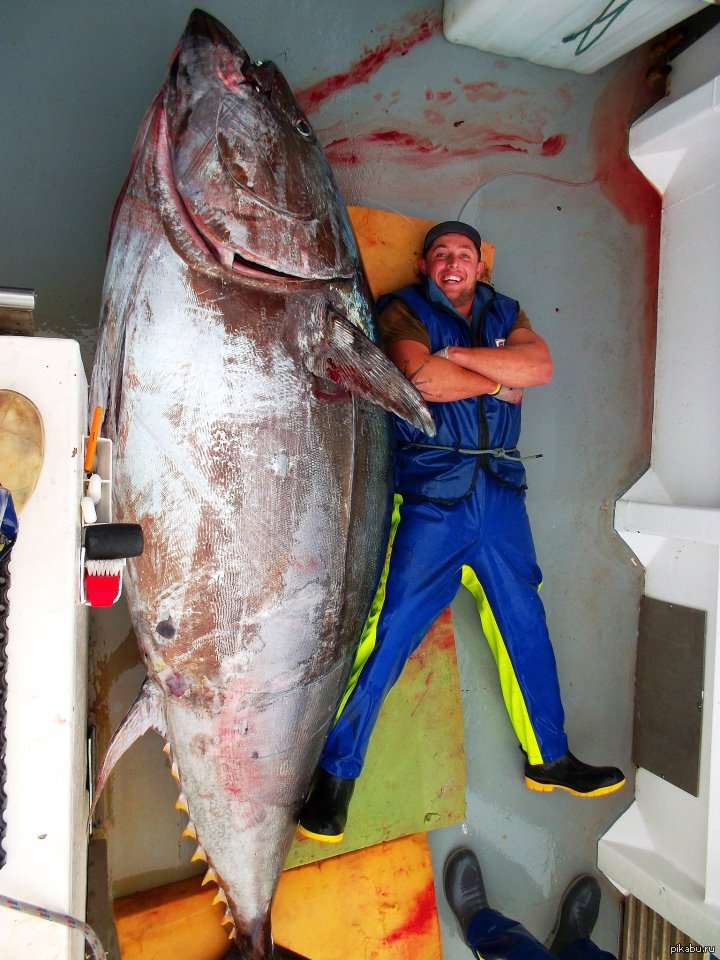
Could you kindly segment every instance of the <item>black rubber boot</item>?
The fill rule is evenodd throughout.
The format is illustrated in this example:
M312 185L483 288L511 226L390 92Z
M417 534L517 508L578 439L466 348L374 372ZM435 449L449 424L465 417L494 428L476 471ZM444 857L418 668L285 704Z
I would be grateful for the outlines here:
M303 836L323 842L339 842L343 837L348 815L348 809L356 780L336 777L318 767L313 784L299 817L298 829Z
M598 797L617 791L625 784L624 773L618 768L606 766L591 766L579 760L570 751L555 760L544 764L532 765L525 761L525 781L528 788L537 791L549 791L560 789L579 797Z
M599 884L592 876L584 875L575 879L567 888L562 898L555 926L546 943L547 949L557 957L572 942L579 939L589 939L591 935L598 917L601 895Z
M467 932L474 915L480 910L488 907L487 899L480 865L474 853L466 848L461 848L451 853L445 863L443 880L446 899L459 925L463 938L467 941Z

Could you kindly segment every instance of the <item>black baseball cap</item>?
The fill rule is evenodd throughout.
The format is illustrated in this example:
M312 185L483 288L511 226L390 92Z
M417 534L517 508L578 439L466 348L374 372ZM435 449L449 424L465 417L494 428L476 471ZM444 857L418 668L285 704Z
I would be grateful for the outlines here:
M479 256L482 256L481 247L481 237L477 230L468 224L460 221L446 221L438 224L431 228L427 233L424 240L423 249L423 258L428 250L437 239L443 235L452 233L464 236L473 242L477 249Z

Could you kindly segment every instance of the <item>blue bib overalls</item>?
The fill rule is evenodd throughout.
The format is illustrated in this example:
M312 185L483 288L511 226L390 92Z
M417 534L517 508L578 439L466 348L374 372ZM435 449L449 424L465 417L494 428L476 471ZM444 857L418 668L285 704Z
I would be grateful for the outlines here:
M467 931L466 940L477 957L481 960L554 960L554 955L547 949L518 922L491 908L485 908L476 913ZM578 939L568 944L559 955L559 960L616 960L614 955L601 949L590 939Z
M319 765L335 777L356 778L361 771L372 729L387 693L439 614L448 606L462 583L475 597L482 627L497 664L503 697L518 739L531 764L544 763L562 756L568 749L555 662L538 589L541 581L525 506L525 472L516 449L520 430L520 407L486 396L448 403L429 403L438 431L433 441L401 420L396 420L395 506L385 567L359 646L350 679ZM432 354L449 345L502 347L517 317L518 303L479 282L470 324L453 310L436 288L429 293L441 302L431 302L420 287L407 287L389 296L403 299L428 329Z

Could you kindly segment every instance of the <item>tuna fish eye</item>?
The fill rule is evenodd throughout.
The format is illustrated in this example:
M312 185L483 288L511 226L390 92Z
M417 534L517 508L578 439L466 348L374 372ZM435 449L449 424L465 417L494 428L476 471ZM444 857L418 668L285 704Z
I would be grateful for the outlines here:
M308 121L303 118L299 118L295 123L295 129L303 138L309 140L313 139L313 131Z

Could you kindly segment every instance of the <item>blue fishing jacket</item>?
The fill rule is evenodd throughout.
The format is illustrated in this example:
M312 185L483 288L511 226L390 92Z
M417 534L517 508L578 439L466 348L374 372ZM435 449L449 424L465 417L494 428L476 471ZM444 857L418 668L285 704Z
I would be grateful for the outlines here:
M402 419L395 417L396 451L395 486L398 493L443 503L457 502L470 495L482 469L500 483L521 490L525 489L525 471L517 450L521 421L520 406L507 403L489 394L451 402L429 402L428 406L435 420L437 435L432 439ZM478 281L471 314L471 323L456 311L435 284L428 279L424 285L410 285L381 298L378 305L381 311L393 298L400 299L428 329L432 354L448 346L501 348L518 315L518 302L494 290L492 286ZM507 452L505 456L470 452L501 449Z

